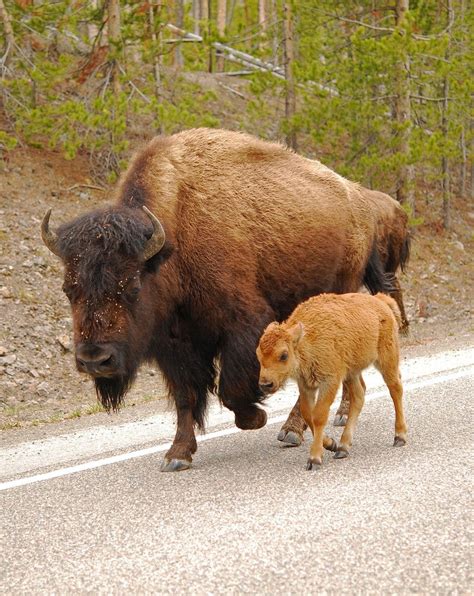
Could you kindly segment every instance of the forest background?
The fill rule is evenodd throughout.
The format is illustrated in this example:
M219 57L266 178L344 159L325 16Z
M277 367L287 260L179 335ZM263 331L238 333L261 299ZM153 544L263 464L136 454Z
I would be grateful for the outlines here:
M447 346L471 344L474 336L472 317L474 230L473 119L473 5L467 0L297 0L159 0L147 1L91 0L0 0L0 321L0 427L8 428L97 412L92 386L73 369L70 310L61 290L61 265L39 240L39 224L47 207L53 207L53 226L103 203L134 150L156 134L168 134L200 125L247 131L266 139L281 141L308 157L315 158L346 177L395 196L408 211L413 230L412 257L402 283L411 326L410 338L404 339L404 351L446 340ZM144 368L128 403L139 403L164 394L157 371Z

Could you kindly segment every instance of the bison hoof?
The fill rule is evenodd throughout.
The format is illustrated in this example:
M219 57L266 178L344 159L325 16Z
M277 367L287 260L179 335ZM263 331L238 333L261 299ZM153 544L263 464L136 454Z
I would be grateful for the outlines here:
M169 460L165 459L161 466L161 472L173 472L182 471L191 468L191 462L187 460L179 459L173 459Z
M277 439L282 442L287 446L292 447L300 446L302 442L302 437L293 431L289 431L282 429L279 433Z
M337 442L333 439L331 439L331 444L327 446L325 446L325 449L329 451L336 452L338 451L338 447Z
M348 416L344 414L336 414L334 419L333 424L334 426L339 427L345 426L347 422Z
M403 438L399 436L395 436L394 442L393 446L398 447L400 447L406 445L406 440Z
M255 407L243 412L235 412L235 423L237 427L243 430L255 430L261 428L266 425L267 419L267 415L265 411L260 408Z
M306 469L307 470L309 471L314 470L319 470L322 464L322 460L319 458L309 458L307 462Z
M335 459L343 459L348 457L349 453L349 451L343 446L339 446L339 447L334 456Z

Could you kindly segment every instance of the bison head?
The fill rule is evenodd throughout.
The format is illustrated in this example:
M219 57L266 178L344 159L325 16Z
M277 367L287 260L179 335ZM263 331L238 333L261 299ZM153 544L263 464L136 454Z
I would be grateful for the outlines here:
M54 233L49 229L50 209L44 216L41 231L43 240L48 248L63 261L65 268L63 289L70 302L73 316L76 365L79 371L90 375L94 380L98 397L106 409L117 409L124 395L134 380L141 359L146 358L147 338L152 333L155 315L151 306L151 297L159 263L171 253L171 248L166 241L164 229L158 219L144 206L144 212L126 207L113 207L85 214L62 226Z

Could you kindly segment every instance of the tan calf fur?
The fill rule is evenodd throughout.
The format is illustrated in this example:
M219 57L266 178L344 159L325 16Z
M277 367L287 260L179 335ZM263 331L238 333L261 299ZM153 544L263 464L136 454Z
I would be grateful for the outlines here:
M324 294L311 298L298 306L287 320L281 324L271 323L265 330L259 342L256 354L260 364L259 386L267 393L275 393L290 377L297 381L299 389L299 403L302 414L313 435L307 469L321 466L323 447L336 452L335 457L342 458L348 455L356 423L364 402L365 386L361 372L372 364L380 371L390 392L395 407L395 446L403 446L406 442L407 428L403 412L402 396L403 392L399 371L399 341L398 334L401 321L399 308L392 298L383 294L369 295L352 293L342 295ZM350 400L349 417L338 446L324 434L330 407L343 380L347 384Z

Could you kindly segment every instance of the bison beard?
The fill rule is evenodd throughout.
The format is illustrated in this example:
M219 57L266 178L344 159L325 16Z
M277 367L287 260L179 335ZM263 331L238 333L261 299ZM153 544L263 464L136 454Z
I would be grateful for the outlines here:
M96 377L94 380L97 397L104 408L109 412L111 410L115 412L119 410L124 400L124 397L134 382L138 371L139 361L132 358L125 346L121 345L122 346L119 352L122 365L121 374L111 377Z
M121 376L110 378L100 377L95 379L95 387L98 398L104 408L108 411L118 411L123 401L123 398L130 388L134 381L137 373L132 374L134 375Z

